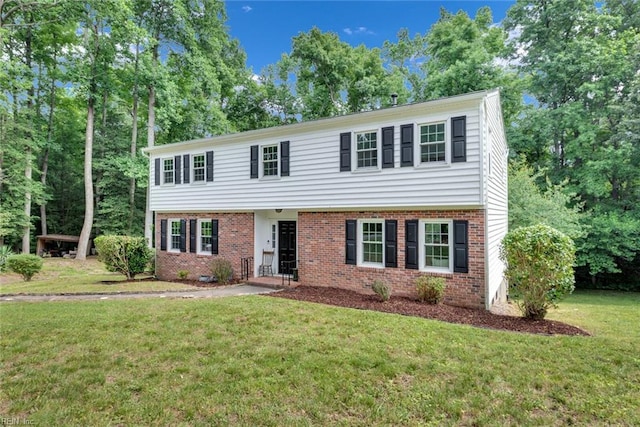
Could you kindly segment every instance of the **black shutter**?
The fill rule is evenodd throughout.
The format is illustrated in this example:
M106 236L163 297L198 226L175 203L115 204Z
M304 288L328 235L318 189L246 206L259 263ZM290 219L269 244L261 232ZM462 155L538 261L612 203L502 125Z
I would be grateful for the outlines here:
M251 179L258 178L258 165L259 167L258 152L259 147L258 145L254 145L250 147L250 177Z
M206 154L206 181L208 182L212 182L213 180L214 164L214 152L212 151L207 151Z
M340 171L351 171L351 132L340 133Z
M393 168L395 160L394 157L394 126L382 128L382 168Z
M397 267L397 220L385 220L385 267Z
M174 168L175 184L180 184L181 182L181 156L177 155L174 159Z
M413 151L414 145L413 138L414 128L413 124L408 124L404 125L401 125L401 167L414 166L414 158Z
M451 129L452 147L452 162L466 162L466 116L460 116L451 118Z
M197 250L197 220L192 218L189 222L189 228L190 242L189 251L194 254Z
M180 251L182 252L186 252L186 220L182 219L180 221Z
M186 183L185 184L190 182L190 156L189 154L185 154L184 156L183 154L183 183Z
M166 219L162 219L160 223L161 227L160 226L161 231L160 242L160 248L163 252L167 250L167 221Z
M161 160L160 158L156 158L155 161L154 176L155 174L155 185L160 185L161 169L160 171L161 165Z
M290 165L289 156L289 141L282 141L280 144L280 151L281 169L280 176L289 176L290 171L289 170Z
M211 221L212 223L212 248L211 250L212 254L218 254L219 252L219 222L216 218Z
M453 221L454 235L454 272L461 273L468 273L468 221L457 220Z
M348 264L354 265L357 263L357 259L356 255L357 251L357 220L346 220L346 252L345 263Z
M419 229L419 224L418 220L405 220L405 269L419 269L418 241Z

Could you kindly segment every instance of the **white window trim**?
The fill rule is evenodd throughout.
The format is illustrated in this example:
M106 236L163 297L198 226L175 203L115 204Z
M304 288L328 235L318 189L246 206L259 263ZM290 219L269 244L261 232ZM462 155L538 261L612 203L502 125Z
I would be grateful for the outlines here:
M384 227L385 219L372 218L374 219L358 219L357 224L358 228L357 243L357 266L379 268L385 268L385 225ZM382 224L382 263L365 262L363 261L364 252L363 243L364 245L363 232L363 223L377 223Z
M454 241L453 231L453 220L449 219L424 219L419 221L419 252L418 250L419 258L419 268L421 271L438 273L453 273L453 265L454 249L453 245ZM448 224L449 236L449 268L426 266L425 263L425 242L424 225L428 223L435 223L440 224L444 223Z
M175 159L172 157L164 157L166 158L161 158L161 169L162 185L169 186L175 186ZM169 160L172 162L172 167L171 171L172 181L167 183L166 178L165 161L166 161Z
M260 179L267 180L273 180L280 179L281 169L281 153L280 144L276 143L270 143L270 144L259 145L259 173ZM268 147L276 147L277 153L277 161L276 159L277 171L278 173L275 175L264 175L264 149Z
M172 232L173 230L172 226L174 222L178 224L178 228L180 228L181 222L181 220L177 218L171 218L167 220L167 250L168 252L179 253L181 252L179 245L178 248L173 248L173 236Z
M208 250L203 250L202 245L202 224L207 223L212 224L212 219L197 219L197 231L196 235L197 241L197 255L212 255L212 247ZM210 236L213 244L213 234ZM213 233L213 229L210 231Z
M434 168L446 166L451 166L451 154L450 131L450 123L451 117L437 120L434 120L427 122L418 123L416 127L416 134L414 148L415 146L418 167L425 168ZM444 123L444 133L445 155L445 161L422 162L421 130L422 126L434 125Z
M368 129L364 130L358 130L352 132L352 145L351 149L353 154L351 162L351 168L352 172L361 173L376 172L381 170L382 156L382 152L381 145L382 147L381 134L380 129ZM358 161L357 135L364 133L376 133L377 166L373 167L366 167L358 168Z
M190 170L191 178L191 183L197 185L201 185L206 183L207 164L206 163L206 153L195 153L190 156L191 158L191 166L190 164L191 172ZM204 171L203 180L201 181L196 181L195 176L195 157L197 156L203 156L204 162L203 173Z

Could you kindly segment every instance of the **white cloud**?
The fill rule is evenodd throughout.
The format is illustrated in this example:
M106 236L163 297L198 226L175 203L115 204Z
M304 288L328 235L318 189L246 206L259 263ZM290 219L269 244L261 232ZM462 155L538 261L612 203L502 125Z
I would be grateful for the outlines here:
M252 9L253 8L247 5L246 5L242 7L242 10L246 13L250 12Z
M353 28L353 29L349 27L343 29L343 32L347 34L347 35L362 34L369 35L373 35L376 33L363 26L358 26L360 27Z

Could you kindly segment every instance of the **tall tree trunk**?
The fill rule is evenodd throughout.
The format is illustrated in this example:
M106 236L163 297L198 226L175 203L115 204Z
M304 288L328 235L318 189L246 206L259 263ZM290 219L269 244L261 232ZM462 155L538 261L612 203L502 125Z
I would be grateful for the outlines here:
M149 85L148 113L147 142L148 147L153 147L155 143L155 90L154 83ZM150 209L150 182L149 182L146 189L146 199L145 220L144 235L148 243L149 247L152 247L152 224L153 220L152 213ZM155 69L158 65L159 48L157 42L153 49L152 63L155 71ZM159 40L159 36L157 33L155 40Z
M46 184L48 169L48 165L50 148L53 138L53 124L55 104L56 97L55 96L55 80L52 76L51 82L48 120L47 127L47 145L44 152L41 167L41 184L43 189L46 189ZM40 211L41 231L43 235L48 235L46 202L44 199L40 206ZM58 62L57 59L54 52L54 61Z
M33 170L32 163L33 149L31 145L33 138L33 131L29 130L26 135L27 145L25 148L25 169L26 189L24 197L24 213L26 224L23 229L22 246L22 254L30 254L31 209L32 195L31 191L32 175ZM30 25L27 29L25 37L25 63L30 71L32 68L32 34ZM35 121L34 100L35 90L33 81L27 91L27 113L32 125ZM34 22L30 13L28 20L30 24Z
M132 105L132 125L131 146L130 153L133 161L136 157L138 130L138 79L139 57L139 44L136 43L135 63L134 70L134 81ZM128 232L130 236L133 231L133 225L135 214L135 198L136 180L134 175L130 180L129 197L130 208L128 222Z
M85 210L84 221L78 244L76 260L85 260L93 224L94 210L93 175L92 174L92 161L94 129L95 101L93 94L90 93L87 108L87 121L85 139L84 172L85 200Z

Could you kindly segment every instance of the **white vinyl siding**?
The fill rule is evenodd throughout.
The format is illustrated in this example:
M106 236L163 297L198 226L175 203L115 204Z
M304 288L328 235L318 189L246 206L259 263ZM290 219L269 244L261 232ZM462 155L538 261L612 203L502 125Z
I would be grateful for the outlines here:
M359 244L358 253L359 258L358 263L359 265L380 267L384 267L384 261L383 257L384 251L384 220L370 220L364 219L358 221L358 240Z
M206 162L204 154L195 154L192 158L193 182L205 182L205 174Z
M473 95L461 100L442 103L430 102L326 119L187 142L155 147L147 150L151 156L151 177L153 177L154 158L180 154L196 154L214 148L216 153L216 186L179 185L150 187L150 209L157 212L185 211L208 212L214 206L217 211L246 211L266 209L307 209L320 210L386 208L475 208L482 207L481 150L479 105L484 95ZM419 148L417 124L448 122L450 117L466 116L466 161L434 167L400 167L400 126L407 124L415 124L414 147ZM397 167L379 170L375 173L340 173L340 133L379 129L394 126L394 155ZM290 175L286 180L250 179L250 147L260 141L259 162L263 162L263 147L276 146L283 140L290 141ZM352 148L351 159L355 162L356 153ZM276 160L274 167L280 166Z
M425 271L442 272L453 272L453 228L452 221L448 220L424 220L420 222L420 247L419 251L420 255L420 268Z

